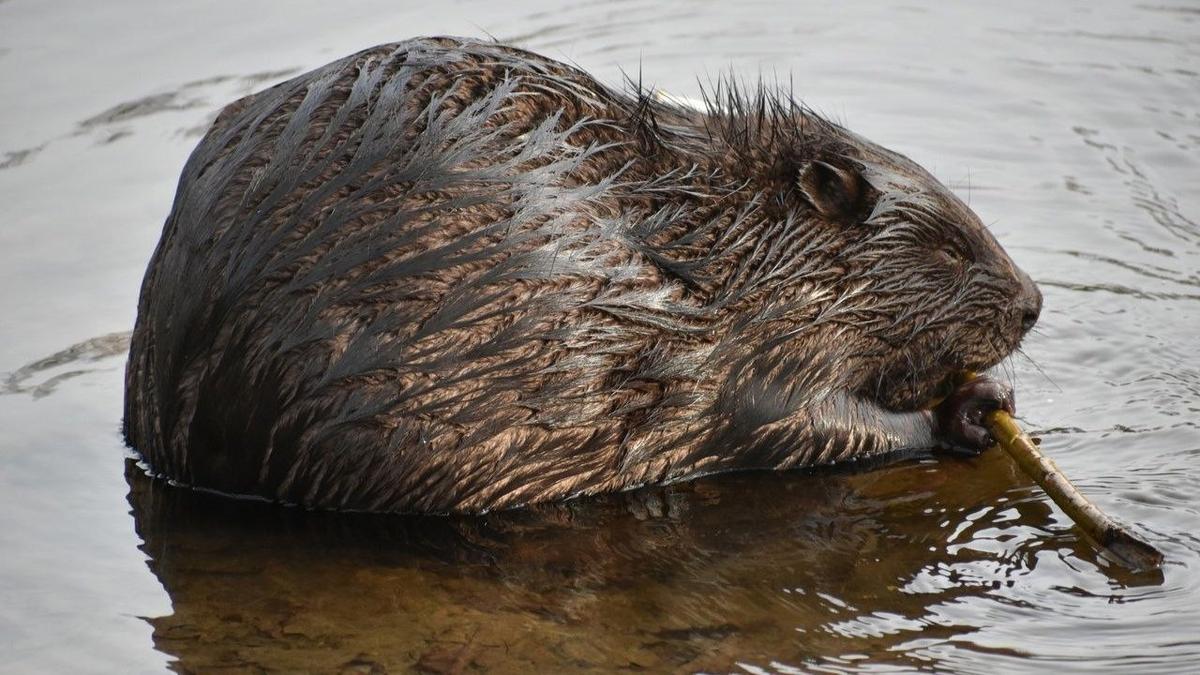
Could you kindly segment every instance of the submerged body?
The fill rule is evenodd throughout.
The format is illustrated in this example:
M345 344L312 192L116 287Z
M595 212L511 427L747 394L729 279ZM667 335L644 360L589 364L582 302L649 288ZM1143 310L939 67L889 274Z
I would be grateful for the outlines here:
M745 468L781 469L875 458L940 444L977 449L988 443L979 418L989 408L1012 406L1003 387L977 380L931 413L921 409L958 369L986 369L1009 355L1038 316L1040 296L969 209L920 167L769 92L716 91L705 113L657 102L642 92L616 93L567 65L497 44L437 37L375 47L239 101L224 110L186 165L172 212L144 280L127 373L126 436L154 472L191 485L318 507L403 512L476 512Z

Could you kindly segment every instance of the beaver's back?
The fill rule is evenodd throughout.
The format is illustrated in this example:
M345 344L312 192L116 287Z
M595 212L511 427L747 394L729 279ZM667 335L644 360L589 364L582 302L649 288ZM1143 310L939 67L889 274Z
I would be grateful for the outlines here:
M621 429L605 413L620 403L604 383L647 343L653 328L612 318L622 295L663 283L623 237L613 181L641 170L633 148L610 143L630 136L613 121L613 109L632 105L577 71L523 52L487 43L431 38L373 48L242 100L222 112L185 167L172 213L144 281L127 374L126 434L154 471L187 484L323 507L381 510L443 510L495 505L491 496L507 489L506 504L571 492L610 465ZM571 462L562 462L563 443L571 448Z

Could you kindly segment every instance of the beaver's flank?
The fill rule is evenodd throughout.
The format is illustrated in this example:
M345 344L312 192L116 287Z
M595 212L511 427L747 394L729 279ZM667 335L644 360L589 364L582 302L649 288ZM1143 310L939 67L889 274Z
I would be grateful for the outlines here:
M426 512L479 511L743 468L785 468L863 459L933 445L943 430L919 408L956 369L988 369L1012 352L1037 316L1041 296L967 207L919 166L822 118L776 90L719 85L701 112L662 102L644 90L613 91L577 69L518 49L467 39L431 38L374 47L233 103L222 112L185 165L173 208L143 283L127 374L126 435L154 472L187 484L323 508Z

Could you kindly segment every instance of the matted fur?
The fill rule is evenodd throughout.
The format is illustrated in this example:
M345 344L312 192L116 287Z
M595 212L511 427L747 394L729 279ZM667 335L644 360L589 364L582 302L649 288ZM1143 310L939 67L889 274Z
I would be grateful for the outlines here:
M154 472L187 484L323 508L433 512L487 510L740 468L785 468L863 459L931 444L929 415L914 411L954 369L991 367L1017 347L1035 290L968 208L918 166L815 115L776 90L719 84L702 113L658 101L643 90L610 91L579 70L521 50L468 39L432 38L374 47L236 102L222 112L183 170L175 203L144 281L127 374L126 435ZM863 176L863 211L844 218L821 217L796 181L801 170L814 160Z

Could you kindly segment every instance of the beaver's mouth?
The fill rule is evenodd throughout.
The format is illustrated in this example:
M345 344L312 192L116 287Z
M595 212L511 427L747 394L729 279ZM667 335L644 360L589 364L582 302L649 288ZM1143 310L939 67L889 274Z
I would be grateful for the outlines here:
M951 334L929 332L919 336L888 355L874 376L865 381L862 394L873 399L885 408L897 411L911 411L927 409L951 392L960 383L958 378L963 371L984 372L1000 363L1011 355L1019 345L1023 333L1017 332L1010 336L1001 328L969 327ZM946 349L946 345L953 345L955 349Z
M891 370L878 380L878 384L873 394L873 398L886 408L898 411L911 411L929 409L951 393L961 382L961 376L964 371L986 371L1002 359L996 361L971 363L940 363L922 371L913 371Z
M944 367L932 372L922 373L889 373L880 379L872 397L885 408L898 411L910 411L928 408L951 391L955 380L954 376L960 369L949 367Z

